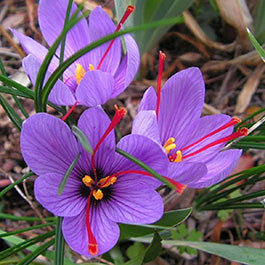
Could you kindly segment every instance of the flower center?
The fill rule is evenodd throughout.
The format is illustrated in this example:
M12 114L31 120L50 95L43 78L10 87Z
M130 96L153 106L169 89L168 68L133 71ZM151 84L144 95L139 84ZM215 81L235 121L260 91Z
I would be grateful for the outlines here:
M92 192L93 197L97 200L101 200L103 197L103 193L102 189L114 184L117 180L118 179L114 176L109 176L101 179L97 182L94 181L90 176L86 175L82 178L82 183L83 181L84 185L90 188Z
M217 129L204 136L198 140L191 144L179 150L177 150L175 154L169 156L169 160L172 162L180 162L184 159L191 157L208 149L219 144L235 139L242 136L246 136L248 133L248 129L246 128L242 128L232 134L214 141L197 150L193 152L190 152L189 149L196 146L197 145L210 137L222 131L227 128L232 126L240 122L240 119L236 118L232 118L230 121ZM164 147L168 156L170 151L176 148L175 139L172 137L168 139L164 145ZM183 155L183 153L185 150L187 154Z

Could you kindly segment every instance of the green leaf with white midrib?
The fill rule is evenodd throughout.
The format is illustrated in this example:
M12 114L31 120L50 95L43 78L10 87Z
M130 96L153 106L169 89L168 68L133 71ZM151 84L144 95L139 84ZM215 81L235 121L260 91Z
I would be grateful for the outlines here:
M194 248L212 254L222 257L226 259L251 265L264 265L265 255L265 250L263 249L252 248L242 247L226 244L222 244L209 242L199 242L189 241L167 240L162 240L162 245L171 246L186 246ZM139 242L150 243L152 239L146 238L133 238L132 240Z

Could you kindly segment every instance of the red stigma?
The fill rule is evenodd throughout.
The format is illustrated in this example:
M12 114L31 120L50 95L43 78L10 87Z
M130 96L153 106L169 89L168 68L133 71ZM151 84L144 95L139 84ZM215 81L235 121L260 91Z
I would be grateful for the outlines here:
M181 160L195 155L211 147L215 146L219 144L224 143L242 136L246 136L248 133L248 129L246 128L242 128L237 131L238 132L232 133L232 134L212 142L213 143L208 144L195 152L189 153L181 158ZM241 122L240 118L233 117L230 121L213 131L209 133L193 143L179 150L181 153L186 150L197 145L199 143L200 143L206 139L232 126ZM170 162L174 162L178 155L177 156L177 153L170 156L169 157Z
M129 5L126 10L118 25L115 30L115 32L118 32L121 28L122 26L128 18L130 14L134 11L135 7L131 5ZM102 57L97 67L97 69L100 69L102 65L102 64L114 43L115 39L113 39L110 43L106 51Z
M164 64L165 58L166 60L166 56L161 50L159 53L159 68L157 82L157 101L156 110L157 120L158 118L159 111L161 99L161 83L163 70Z
M110 124L105 132L99 141L94 149L91 160L92 167L95 178L95 182L97 182L97 174L95 164L95 155L98 150L100 146L109 134L117 125L121 119L125 116L127 112L125 108L119 108L116 104L115 107L115 113L113 118Z
M78 103L77 100L74 104L64 116L63 115L62 121L65 121L70 115L74 110L76 107Z
M227 142L234 139L244 136L247 136L248 134L248 129L246 128L242 128L240 129L234 133L228 136L222 138L213 142L198 150L185 156L183 156L183 159L190 157L199 153L209 148L225 142Z
M131 174L137 174L145 176L154 177L153 175L145 171L137 170L125 170L127 171L122 171L115 173L108 177L115 177L120 175ZM185 189L186 185L184 185L168 177L164 176L161 176L175 186L175 191L179 193L183 193L181 192Z
M91 229L90 218L90 204L93 192L94 191L91 191L89 196L88 199L86 213L86 224L88 236L88 250L90 254L94 256L98 254L98 245L96 240Z

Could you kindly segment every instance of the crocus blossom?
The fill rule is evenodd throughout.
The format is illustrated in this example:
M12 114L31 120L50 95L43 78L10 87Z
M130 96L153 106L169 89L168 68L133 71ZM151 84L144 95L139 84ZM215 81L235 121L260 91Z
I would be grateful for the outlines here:
M128 33L124 38L126 49L126 54L122 59L122 46L119 38L113 42L108 42L89 52L77 60L64 72L63 81L58 80L52 90L49 96L49 100L54 103L60 105L75 105L95 106L99 104L103 104L108 100L117 96L128 86L133 79L138 69L140 59L137 45L131 36ZM113 22L100 6L92 11L89 17L89 22L84 18L79 22L67 33L64 54L64 59L66 59L82 48L99 39L120 29L123 21L116 28ZM49 46L52 45L61 32L64 26L68 0L40 0L38 12L39 24L43 35ZM34 85L39 68L46 55L48 50L42 45L30 38L14 30L11 30L19 40L28 56L23 59L23 66L30 79ZM48 71L45 77L45 82L50 75L59 65L60 47L49 65ZM71 10L71 15L76 11L76 7L74 3ZM125 14L125 18L133 10L129 8Z
M193 67L179 72L167 80L160 93L156 94L154 88L150 87L145 93L141 102L138 113L133 126L133 133L147 136L162 145L167 153L170 165L169 168L169 175L177 181L190 187L197 188L209 186L214 184L224 179L236 166L241 155L241 150L233 149L235 150L220 151L228 141L247 134L247 129L245 128L233 133L233 126L240 121L227 115L220 114L200 117L204 102L205 87L202 75L198 68ZM179 179L176 173L178 169L178 164L189 164L191 163L200 170L195 177L192 173Z
M55 117L45 113L38 113L29 118L23 123L21 137L21 146L23 157L30 168L39 176L35 182L35 197L41 204L55 215L64 217L62 229L66 242L77 252L88 257L102 254L112 248L119 238L119 229L117 223L147 224L157 221L163 215L163 200L155 190L161 183L155 179L141 174L141 168L124 157L115 152L116 143L113 128L124 114L123 110L117 109L114 117L111 122L100 106L86 110L80 117L78 127L84 132L94 151L92 155L84 150L66 123ZM161 146L146 137L139 135L129 135L122 138L116 146L129 153L142 161L162 175L167 175L167 159ZM58 196L58 190L66 172L79 152L81 155L67 181L62 193Z

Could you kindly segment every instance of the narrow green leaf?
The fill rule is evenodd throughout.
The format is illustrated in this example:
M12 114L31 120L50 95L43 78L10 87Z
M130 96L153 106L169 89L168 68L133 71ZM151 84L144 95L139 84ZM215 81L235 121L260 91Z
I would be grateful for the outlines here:
M16 216L12 215L3 213L0 213L0 219L19 220L17 221L21 220L28 221L30 222L31 221L41 221L41 219L37 217L32 217ZM49 217L44 219L47 221L54 221L55 219L55 217ZM2 231L1 228L0 231Z
M10 236L4 239L7 243L13 244L16 244L25 242L27 241L17 236ZM55 259L54 258L54 252L47 250L46 252L42 254L42 255L51 260ZM30 251L34 251L39 247L36 245L32 245L26 248L26 249ZM64 265L74 265L77 264L73 262L65 258ZM4 231L0 229L0 233L3 233ZM93 265L92 263L91 265Z
M67 68L74 62L79 58L93 49L99 46L104 43L121 36L125 34L137 31L146 30L155 28L160 27L164 27L166 26L175 24L178 20L177 18L168 18L170 19L165 19L142 25L136 26L126 30L122 30L109 35L102 38L81 49L73 55L70 57L63 63L53 72L43 88L42 95L42 101L41 105L45 106L50 92L56 82ZM61 38L61 34L57 39L58 40L62 39Z
M21 130L22 124L22 120L19 116L14 110L2 96L1 94L0 96L0 103L5 111L9 118L12 122L17 128L20 132Z
M235 246L234 245L224 244L205 242L183 241L173 240L163 240L162 243L163 244L171 246L186 246L194 248L212 254L234 261L239 262L244 264L257 265L263 265L265 258L265 250L263 249L252 248ZM139 242L150 243L152 239L146 238L136 238L132 240Z
M142 168L147 172L151 174L151 175L159 180L170 188L175 190L175 186L156 172L151 168L149 167L144 163L138 159L126 152L117 147L116 148L116 152L120 154L128 159L134 163L138 165Z
M70 166L67 170L64 176L64 177L61 182L59 186L58 193L58 195L61 195L63 191L67 181L73 169L77 162L80 157L81 153L79 152Z
M149 225L139 225L123 224L119 224L120 230L120 239L127 239L131 237L139 237L147 235L153 233L155 229L159 231L169 229L179 224L187 219L191 212L191 208L186 208L188 209L183 209L166 212L160 220L153 224Z
M81 129L80 130L77 126L73 125L72 127L72 131L78 139L80 142L82 146L85 150L91 154L93 154L93 151L86 136Z
M25 257L27 258L25 258L16 264L19 265L25 265L32 264L30 263L38 257L38 256L43 254L43 252L45 252L49 247L53 245L55 240L54 239L54 238L52 239L39 247L34 251L30 254ZM58 263L54 263L56 264ZM59 265L59 262L58 264Z
M154 235L153 239L151 243L147 248L145 252L144 258L143 262L145 263L153 261L156 257L160 255L160 253L162 250L162 246L161 242L162 240L160 236L156 231L154 234Z
M25 242L20 243L1 252L0 253L0 260L2 260L24 249L39 242L41 242L46 239L53 236L54 235L54 231L51 231L33 238L25 241Z
M14 100L21 112L24 116L26 118L30 117L29 116L27 112L24 107L20 101L17 97L16 95L12 94L12 96ZM6 72L2 61L0 57L0 69L3 75L7 77L7 73Z
M60 53L59 64L62 64L64 60L64 52L65 48L66 38L67 32L63 37L61 43ZM68 3L64 24L64 28L66 28L67 22L69 21L70 13L72 6L73 0L69 0Z
M24 175L13 183L8 186L3 190L0 193L0 198L10 190L17 185L27 178L35 174L32 172L30 172Z
M0 93L8 94L18 96L25 98L28 98L33 99L33 97L31 97L28 95L15 89L3 86L0 86Z
M62 227L63 217L57 217L56 231L55 238L55 251L54 264L59 265L63 265L64 263L64 250L65 242L64 237L62 231Z
M49 222L51 223L47 223L33 226L27 228L14 231L10 232L2 233L0 231L0 238L1 238L13 235L18 234L29 231L45 227L55 225L55 222Z
M249 29L248 27L247 30L247 31L251 42L254 47L263 61L264 63L265 61L265 50L263 48L258 42L254 36Z
M20 91L21 92L28 95L29 97L33 98L34 96L34 92L30 89L16 82L1 74L0 75L0 81L1 81L5 84L11 87L13 87Z

